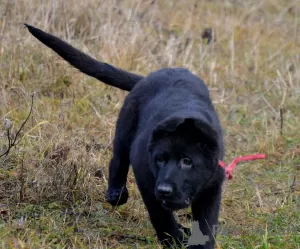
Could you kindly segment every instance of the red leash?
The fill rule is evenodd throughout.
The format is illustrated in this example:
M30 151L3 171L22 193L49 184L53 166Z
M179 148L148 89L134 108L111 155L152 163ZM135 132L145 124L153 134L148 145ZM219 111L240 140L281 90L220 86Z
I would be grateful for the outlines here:
M229 164L228 163L227 167L223 161L219 161L219 165L225 169L225 172L227 179L232 179L233 176L232 175L235 168L238 162L239 163L241 161L250 161L259 159L263 159L267 157L266 156L265 154L255 154L253 155L249 155L236 158Z

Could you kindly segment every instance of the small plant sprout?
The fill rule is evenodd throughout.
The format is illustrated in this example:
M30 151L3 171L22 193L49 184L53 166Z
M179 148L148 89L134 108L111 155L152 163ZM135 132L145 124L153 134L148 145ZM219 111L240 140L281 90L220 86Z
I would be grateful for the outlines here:
M17 134L13 137L15 138L11 138L10 130L12 127L12 123L9 119L5 119L5 128L7 131L7 133L8 147L4 153L0 154L0 158L5 156L5 157L9 154L10 150L21 142L23 136L22 135L18 142L17 143L18 136L19 138L20 133L29 119L30 116L32 112L33 106L33 102L35 94L34 92L32 95L31 93L31 103L30 110L28 115L16 133Z
M13 124L12 124L11 120L10 120L6 118L5 121L5 128L6 130L10 130Z

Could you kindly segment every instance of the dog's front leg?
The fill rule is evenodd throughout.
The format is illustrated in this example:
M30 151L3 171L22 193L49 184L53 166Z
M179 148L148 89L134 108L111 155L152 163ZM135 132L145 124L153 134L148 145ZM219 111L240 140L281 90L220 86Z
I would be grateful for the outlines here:
M172 212L161 207L161 203L156 200L154 195L152 196L147 196L143 197L146 206L150 217L151 222L156 231L157 236L161 244L166 247L170 248L175 245L181 246L182 243L184 243L184 232L180 231L181 227L178 224Z
M130 159L129 157L131 144L136 131L137 116L137 112L136 110L138 105L133 99L127 98L122 108L117 122L115 136L114 141L113 156L110 162L109 168L109 172L108 187L106 198L109 203L114 206L118 206L123 204L127 202L128 196L128 191L126 185L127 177L130 163Z
M184 233L179 229L182 229L182 226L178 224L172 212L172 211L164 209L161 204L156 198L154 192L154 188L155 180L151 176L151 174L143 173L144 176L148 176L146 178L142 177L138 178L137 175L141 176L141 171L139 172L134 172L136 176L137 184L139 188L141 195L150 217L151 222L156 232L156 234L160 242L164 247L171 248L175 245L180 246L177 248L181 248L181 246L184 242Z
M197 223L199 229L193 229L192 234L189 240L189 249L213 249L215 244L216 233L218 225L218 220L219 212L221 197L221 186L217 186L215 185L208 190L199 195L192 205L193 220Z

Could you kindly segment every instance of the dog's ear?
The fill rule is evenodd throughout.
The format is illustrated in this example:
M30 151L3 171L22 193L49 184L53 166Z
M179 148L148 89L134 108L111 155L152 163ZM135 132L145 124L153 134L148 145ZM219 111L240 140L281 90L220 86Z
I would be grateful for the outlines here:
M207 122L200 118L196 116L172 116L159 123L152 132L149 142L149 150L156 142L156 141L172 133L178 133L184 136L194 137L195 139L199 139L199 144L207 146L211 149L215 150L218 146L218 134L215 128Z

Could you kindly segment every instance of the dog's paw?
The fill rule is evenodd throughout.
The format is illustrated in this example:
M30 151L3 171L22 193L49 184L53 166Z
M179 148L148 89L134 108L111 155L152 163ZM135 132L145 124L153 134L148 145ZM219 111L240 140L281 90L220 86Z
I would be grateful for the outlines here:
M164 249L177 248L179 249L185 247L187 244L189 235L187 234L190 234L190 229L186 228L179 224L177 225L181 228L172 236L169 235L159 238L159 240L163 248Z
M113 206L119 206L124 204L127 202L129 195L128 196L128 191L126 186L122 187L124 188L109 188L107 191L106 197L106 201L112 205Z
M191 236L191 229L184 227L181 228L181 229L184 234L184 236L189 237Z

